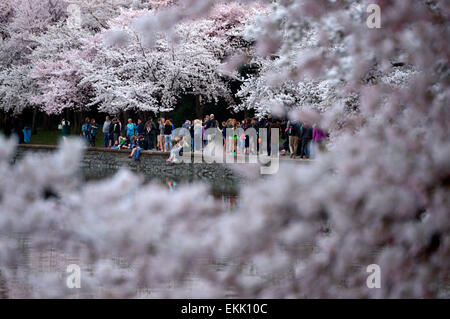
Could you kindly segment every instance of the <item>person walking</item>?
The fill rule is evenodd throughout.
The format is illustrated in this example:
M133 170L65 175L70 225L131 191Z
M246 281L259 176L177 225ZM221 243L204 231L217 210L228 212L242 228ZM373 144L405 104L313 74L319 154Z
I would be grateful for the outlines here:
M252 118L251 121L251 126L256 132L256 136L257 140L255 142L257 143L254 143L255 145L250 144L250 150L251 154L257 154L257 153L259 150L260 142L260 138L259 133L260 135L259 129L260 127L258 122L256 118ZM256 150L255 148L256 146Z
M202 124L202 140L203 148L205 148L207 146L208 142L208 140L204 138L204 134L205 135L208 128L209 128L210 120L210 116L208 115L206 115Z
M208 115L206 115L204 119L204 123L203 121L202 126L206 129L208 128L208 124L210 119L210 116Z
M203 134L203 130L202 121L199 119L195 119L193 123L193 130L191 134L193 139L193 148L194 152L201 153L203 148L202 147L203 143L202 140Z
M327 138L326 133L320 128L319 128L315 125L313 129L313 140L315 147L314 152L318 151L316 150L324 151L325 147L325 142Z
M165 144L164 151L169 152L167 151L171 151L172 147L172 140L171 142L173 129L172 127L172 123L168 120L166 120L164 127L164 134Z
M154 137L156 133L156 128L151 124L154 124L150 121L149 120L146 124L145 128L144 143L144 149L147 150L152 150L155 148L154 141Z
M226 134L227 126L228 126L226 121L223 121L222 124L222 130L221 128L222 136L222 141L224 150L226 150L227 140L227 135L226 137L227 132Z
M68 138L66 137L70 135L70 122L66 120L63 118L61 122L58 126L58 127L61 131L61 136L63 140L66 140Z
M115 118L113 118L110 123L109 130L109 147L113 147L115 145L114 132Z
M19 140L19 144L23 144L24 142L24 132L23 134L24 125L22 120L20 116L16 115L13 118L12 123L14 135L15 133Z
M301 147L300 156L301 158L306 157L308 160L310 157L310 142L312 141L313 135L313 130L309 123L305 123L302 128L301 137Z
M153 121L153 119L151 116L146 123L146 128L148 125L151 129L150 131L151 133L149 137L151 140L150 142L149 140L149 145L150 149L154 150L157 142L157 136L158 134L157 129L158 129L156 125ZM173 128L173 125L172 126ZM174 131L174 128L173 129Z
M142 120L142 119L139 118L137 122L137 125L136 130L137 136L142 136L140 137L144 136L145 132L145 125Z
M164 142L165 144L164 137L164 133L165 119L163 118L159 118L158 121L158 132L157 130L158 136L158 149L161 151L165 150L164 149Z
M118 118L115 118L113 122L113 137L114 143L119 140L119 138L121 135L121 126L119 121Z
M82 126L82 134L84 138L86 145L89 146L91 145L91 128L90 119L87 117L86 116L84 124Z
M288 124L287 135L288 133L289 142L290 158L295 158L297 154L297 150L299 143L299 124L295 121L289 121Z
M271 154L271 142L270 144L271 138L271 130L273 122L272 116L273 115L269 114L267 119L263 121L262 128L266 129L266 141L267 155L270 156Z
M102 131L104 135L104 146L105 148L109 147L110 143L110 134L109 136L110 128L110 123L111 125L110 117L108 116L106 116L105 121L103 125Z
M270 122L268 129L268 155L271 156L273 152L278 155L279 149L279 139L277 140L272 144L272 130L277 131L278 131L278 136L280 136L281 127L281 123L277 120L275 121L271 118Z
M94 147L95 147L96 143L96 138L99 127L99 126L94 118L92 118L91 121L91 131L90 129L91 135L91 146Z
M245 154L249 154L250 152L250 135L245 134ZM243 127L244 132L248 130L251 126L250 120L247 118L245 118L243 122L242 129Z
M214 115L215 114L211 114L209 117L209 119L206 124L205 127L205 129L214 128L218 127L217 126L216 121Z

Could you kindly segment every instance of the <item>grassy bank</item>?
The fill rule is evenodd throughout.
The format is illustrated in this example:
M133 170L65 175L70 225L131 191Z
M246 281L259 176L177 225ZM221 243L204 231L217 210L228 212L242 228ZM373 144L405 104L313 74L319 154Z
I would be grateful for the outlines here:
M31 143L29 144L51 145L56 145L61 137L61 132L59 131L54 131L38 130L37 134L32 135L31 138ZM103 134L100 130L96 137L96 146L103 146L104 141L103 143L104 138ZM69 136L78 136L73 134Z

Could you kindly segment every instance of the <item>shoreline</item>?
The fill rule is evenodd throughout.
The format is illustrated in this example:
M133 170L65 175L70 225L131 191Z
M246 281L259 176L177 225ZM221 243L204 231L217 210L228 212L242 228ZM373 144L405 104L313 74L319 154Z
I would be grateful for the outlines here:
M18 148L33 150L56 150L60 147L57 145L35 144L19 144ZM117 153L122 154L130 154L131 151L128 149L114 149L102 147L87 147L85 150L89 152ZM153 156L165 156L170 157L170 152L146 150L141 151L141 155L148 156L148 155ZM292 159L287 155L285 156L279 156L279 160L288 162L291 161L305 163L313 162L315 159L299 159L301 158ZM197 153L196 153L191 153L193 157L202 155ZM221 164L228 164L226 163L218 163ZM234 158L237 158L236 154Z

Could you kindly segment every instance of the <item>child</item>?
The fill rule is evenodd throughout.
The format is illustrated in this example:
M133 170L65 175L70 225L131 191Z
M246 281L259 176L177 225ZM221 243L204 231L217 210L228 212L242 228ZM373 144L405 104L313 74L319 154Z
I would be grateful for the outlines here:
M120 136L119 135L118 144L118 149L124 149L128 146L126 146L127 140L127 138Z
M128 141L129 141L128 143L128 147L131 151L135 146L136 148L137 142L137 136L133 135L132 135Z
M114 146L113 144L112 149L119 149L119 143L116 139L116 141L114 141Z
M180 152L184 151L183 150L183 146L185 145L185 140L186 140L184 136L180 137L176 137L174 140L174 144L175 142L176 144L171 150L169 159L167 161L172 163L176 163L179 161L178 157L180 156Z
M133 146L131 154L129 156L130 160L132 158L133 160L138 161L140 160L140 153L143 148L144 137L142 136L139 137L133 136L132 146L133 144Z

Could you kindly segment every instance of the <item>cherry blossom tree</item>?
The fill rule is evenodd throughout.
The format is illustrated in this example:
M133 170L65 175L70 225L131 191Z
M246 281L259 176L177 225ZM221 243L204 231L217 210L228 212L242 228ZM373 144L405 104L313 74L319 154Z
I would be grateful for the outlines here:
M0 99L3 110L7 112L21 113L26 107L30 106L30 102L33 96L39 90L35 82L30 78L31 66L26 64L24 65L17 65L0 70Z
M22 112L24 108L28 107L32 105L31 98L36 92L37 86L31 78L30 73L32 66L30 63L30 55L38 44L32 38L43 33L52 25L66 18L66 2L61 0L47 0L43 1L29 0L22 0L13 2L4 0L0 3L5 10L5 17L7 17L1 31L3 39L3 43L0 47L0 97L3 109L7 111L11 110L17 113Z
M4 0L0 2L0 27L1 41L3 42L4 39L9 35L6 27L10 22L11 19L13 15L13 9L10 1Z
M59 113L68 108L81 110L95 105L106 111L134 109L157 111L172 110L181 94L195 95L198 105L223 98L233 105L227 83L229 77L237 78L237 73L225 71L222 63L236 54L248 55L249 44L243 37L244 28L254 16L266 10L261 6L248 6L240 4L217 5L209 15L179 24L167 32L159 34L157 48L146 47L145 34L140 33L140 19L179 7L176 1L113 1L79 0L67 1L51 0L41 3L30 0L22 0L14 12L7 29L15 36L9 38L0 55L5 64L27 64L16 74L17 67L4 71L4 101L10 103L14 100L5 96L14 93L10 89L11 77L17 75L16 82L29 83L28 92L16 97L16 106L4 106L5 110L15 109L19 112L28 106L36 105L46 113ZM131 40L130 44L118 50L110 44L114 42ZM80 26L72 26L71 15L79 15ZM85 38L92 33L102 30L96 35L91 35L93 43L87 44ZM91 86L95 89L95 99L91 91ZM79 10L72 10L75 5ZM31 71L27 76L25 70Z
M17 64L24 62L22 58L27 62L26 57L34 47L34 43L29 37L42 33L51 25L66 18L66 2L62 0L47 0L43 1L31 0L21 0L14 2L14 6L9 0L3 0L5 6L9 2L9 10L6 14L8 18L2 28L2 33L6 35L1 54L2 61L7 65L11 63Z
M281 74L279 66L277 66L277 60L267 59L259 60L259 69L258 73L245 79L237 95L243 100L240 105L236 106L236 110L254 110L257 116L264 116L270 113L282 117L286 116L289 111L306 109L309 110L315 110L321 113L325 111L334 104L338 102L336 91L336 86L340 84L325 80L321 81L308 80L302 81L280 79Z
M122 15L110 22L110 29L98 37L93 38L91 50L96 51L96 56L90 61L86 61L84 69L87 75L83 81L92 83L96 91L96 98L92 103L102 103L99 108L112 111L132 109L155 111L167 111L172 110L180 94L191 94L201 98L204 102L216 100L220 97L229 98L227 84L219 72L221 62L216 53L226 44L224 39L210 37L206 34L204 21L187 22L175 27L172 33L160 34L155 46L151 48L147 47L131 22L141 16L151 14L151 10L122 12Z
M40 106L45 113L50 114L58 114L67 109L81 110L85 109L93 96L92 88L89 83L81 84L83 76L79 69L78 61L89 55L89 51L84 52L77 49L88 39L85 31L70 28L66 25L57 25L52 27L42 35L33 37L33 39L38 45L31 55L31 59L33 67L30 77L35 81L39 88L38 92L32 96L31 102Z
M78 70L76 61L84 57L84 53L73 51L81 46L81 41L92 32L106 27L109 20L118 16L122 8L138 8L152 6L168 6L171 2L163 1L155 1L113 0L109 1L81 0L66 1L60 0L47 0L43 1L29 0L12 1L8 0L2 0L1 32L3 41L0 51L0 59L2 63L0 83L3 83L0 89L4 111L12 110L20 113L24 108L36 105L48 113L59 113L66 108L81 109L89 103L91 98L90 84L78 85L82 78ZM80 27L74 26L70 29L68 18L71 14L79 15ZM21 90L11 90L11 83L20 83ZM72 10L74 6L80 10Z
M6 67L12 64L17 64L28 63L27 57L34 48L35 44L29 37L45 32L49 26L66 18L66 2L62 0L46 0L42 1L32 0L21 0L14 2L7 0L2 0L1 4L2 8L2 19L4 19L1 28L3 40L3 44L0 50L0 58L2 62L2 66Z
M150 1L144 0L68 0L69 3L75 8L73 14L79 14L80 23L82 28L97 32L103 29L108 29L108 21L120 15L121 10L126 9L142 9L150 6ZM154 1L158 3L161 1Z
M122 10L162 9L175 5L179 1L175 0L65 0L75 8L73 14L79 14L79 16L82 28L97 32L103 29L109 29L108 24L110 20L119 16Z

